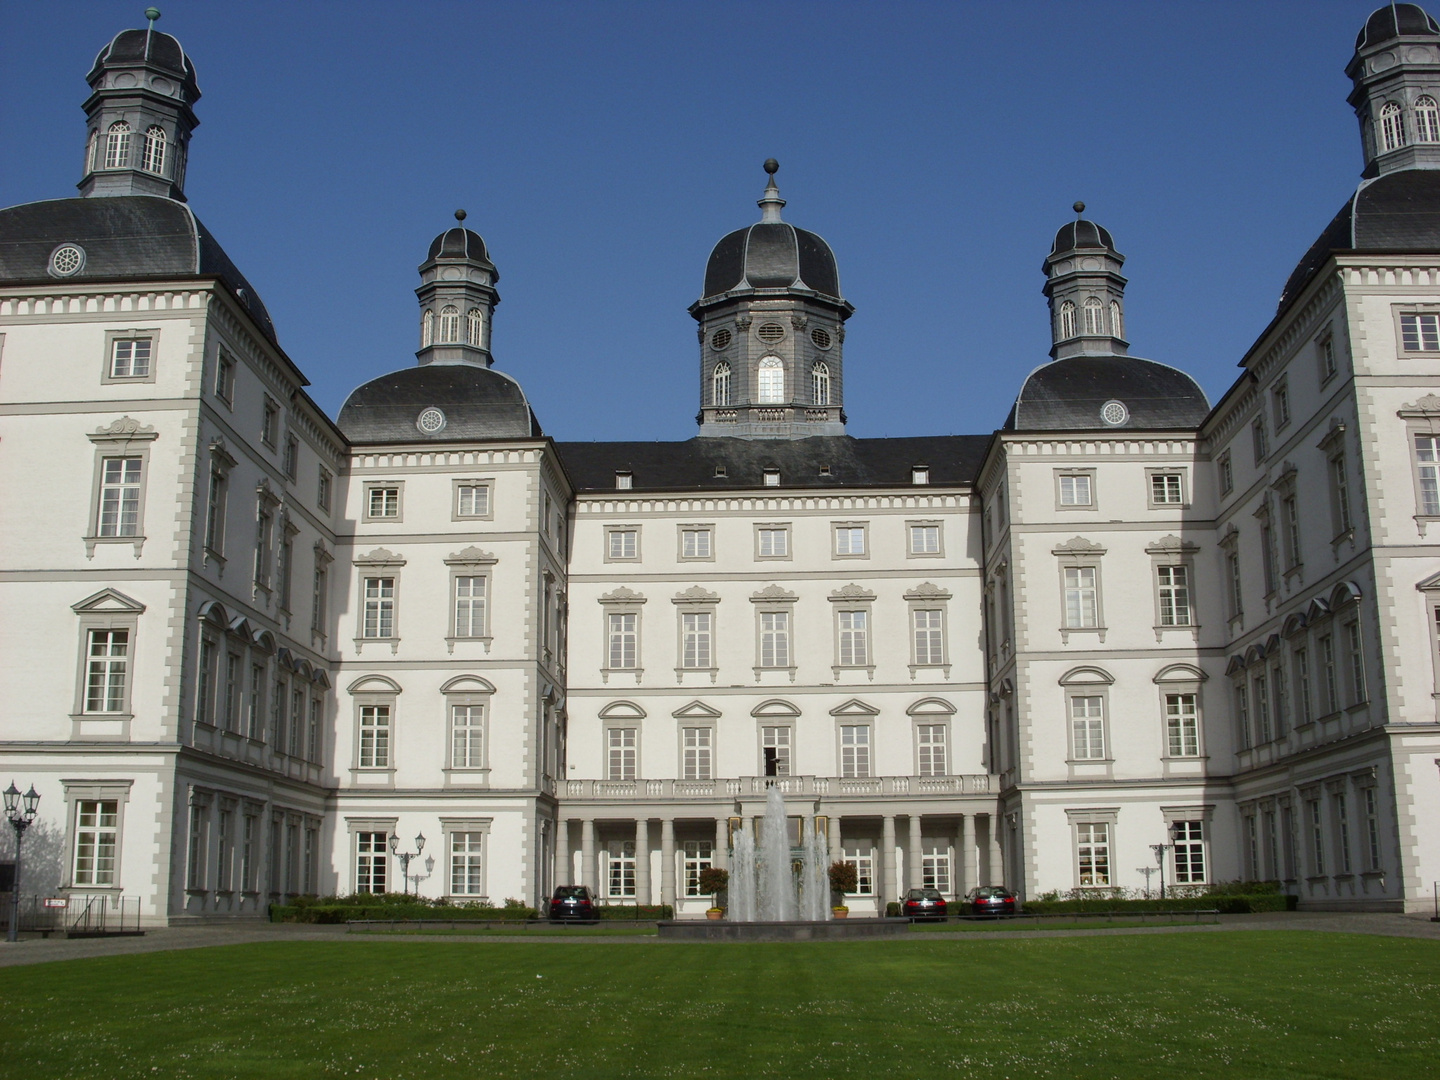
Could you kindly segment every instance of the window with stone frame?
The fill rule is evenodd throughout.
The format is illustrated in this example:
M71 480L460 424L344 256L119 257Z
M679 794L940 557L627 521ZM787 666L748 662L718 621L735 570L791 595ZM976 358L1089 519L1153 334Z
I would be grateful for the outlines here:
M1108 822L1080 822L1075 824L1075 836L1078 885L1083 888L1094 887L1108 887L1111 883L1110 855L1111 827Z
M1440 352L1440 311L1400 313L1399 317L1402 350L1407 353L1425 353Z
M871 768L871 726L867 724L840 724L841 764L840 775L845 778L866 778L872 775Z
M1060 507L1071 507L1090 508L1094 506L1094 472L1058 472L1056 476L1057 492L1057 502Z
M765 769L769 760L773 757L776 776L791 776L793 739L793 727L788 724L761 725L762 774L770 775Z
M693 898L709 895L701 891L700 874L714 865L714 843L708 840L686 840L681 843L683 896Z
M636 896L636 845L634 840L617 840L606 843L601 852L604 895L606 899L633 900Z
M75 886L98 887L111 887L117 884L121 800L110 798L76 800L74 807L74 822L72 881Z
M1198 702L1198 694L1191 692L1181 693L1168 693L1164 695L1166 722L1167 756L1175 758L1200 756L1200 744Z
M382 894L387 891L388 863L388 831L362 831L356 833L355 891L359 893Z
M1072 755L1074 760L1102 760L1106 758L1104 711L1104 697L1098 695L1074 695L1069 697Z
M713 780L713 753L714 729L708 725L681 728L681 778L685 780Z
M917 775L925 777L943 776L948 775L948 724L921 723L916 725L917 757Z
M361 769L387 769L391 767L392 753L392 707L387 704L373 704L359 706L357 767Z
M1173 881L1178 885L1195 885L1207 883L1208 878L1205 824L1203 819L1173 820L1170 826L1172 839Z
M842 859L855 865L857 872L857 883L855 891L852 895L867 896L874 895L875 882L874 863L874 849L870 843L853 843L842 845L841 854Z
M638 751L638 729L634 727L606 727L606 778L610 780L633 780L637 778Z
M1190 569L1188 565L1161 565L1156 567L1159 617L1159 624L1164 627L1180 627L1192 625Z
M449 893L453 896L476 897L485 895L484 855L486 835L483 831L453 831L448 834L450 871L449 876Z

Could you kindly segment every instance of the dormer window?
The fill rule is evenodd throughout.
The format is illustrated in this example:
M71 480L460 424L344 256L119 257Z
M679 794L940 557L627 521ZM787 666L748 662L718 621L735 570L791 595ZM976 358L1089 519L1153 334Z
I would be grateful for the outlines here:
M768 468L763 471L763 482L764 486L780 486L780 470L777 468Z
M130 157L130 141L131 129L128 123L120 120L109 126L107 136L105 158L105 169L120 169L128 166Z
M759 360L758 371L758 402L762 404L783 404L785 400L784 372L782 360L778 356L768 355Z
M828 367L823 361L816 361L812 367L812 399L814 404L818 406L828 406L830 402L830 375Z
M1104 333L1103 322L1103 308L1102 303L1099 299L1092 297L1085 301L1084 308L1085 331L1086 335L1100 335Z
M1110 332L1112 337L1119 338L1124 338L1122 309L1118 300L1111 300L1110 305Z
M1075 306L1071 301L1066 301L1061 304L1058 314L1057 323L1057 340L1062 341L1070 339L1076 336L1076 311Z
M1440 143L1440 108L1435 99L1429 96L1422 96L1415 102L1415 129L1416 143Z
M615 488L618 490L629 490L633 488L633 473L629 471L615 471Z
M730 406L731 368L729 362L722 360L715 365L712 374L712 405L717 406Z
M440 310L439 341L443 343L460 342L460 317L458 309L452 305L448 305Z
M142 166L145 171L158 175L164 175L166 160L167 141L164 130L156 124L146 129Z
M928 466L924 465L917 465L912 467L912 484L917 485L928 485L930 481L930 471Z
M728 474L727 465L716 465L714 469L714 478L727 478Z
M467 313L467 340L469 345L478 348L482 347L483 314L480 308L471 308Z
M1380 113L1380 139L1382 152L1390 152L1402 148L1405 144L1405 138L1402 111L1398 104L1391 102L1383 106Z

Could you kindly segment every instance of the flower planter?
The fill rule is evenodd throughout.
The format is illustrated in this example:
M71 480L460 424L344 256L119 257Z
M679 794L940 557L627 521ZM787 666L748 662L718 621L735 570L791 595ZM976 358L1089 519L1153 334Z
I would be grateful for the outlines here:
M832 910L832 915L834 919L844 919L848 918L848 907L834 907Z
M724 915L724 910L720 908L711 908L706 911L707 920L722 920Z

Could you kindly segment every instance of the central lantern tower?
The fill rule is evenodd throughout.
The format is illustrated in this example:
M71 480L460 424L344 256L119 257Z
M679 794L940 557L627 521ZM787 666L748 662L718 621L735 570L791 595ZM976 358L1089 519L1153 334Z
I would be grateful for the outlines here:
M779 163L770 158L763 164L769 180L760 202L762 221L727 235L715 246L708 261L702 297L688 309L699 324L700 362L700 436L789 439L845 434L843 360L844 324L855 308L841 296L835 257L823 238L781 220L782 200L774 178Z

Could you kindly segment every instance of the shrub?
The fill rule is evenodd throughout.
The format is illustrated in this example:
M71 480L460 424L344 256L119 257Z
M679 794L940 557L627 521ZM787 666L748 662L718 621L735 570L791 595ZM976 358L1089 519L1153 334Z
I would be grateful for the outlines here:
M610 905L597 908L601 920L667 920L673 918L673 908L668 905Z
M1216 910L1230 914L1293 910L1298 898L1275 892L1249 895L1227 894L1141 899L1115 899L1101 896L1076 899L1026 901L1021 908L1025 914L1093 913L1112 913L1117 914L1168 911Z
M722 892L728 887L729 875L728 871L722 868L712 866L701 870L698 880L699 893L713 895Z
M843 894L854 893L858 887L858 873L856 863L837 860L831 864L828 870L830 885L833 892Z

